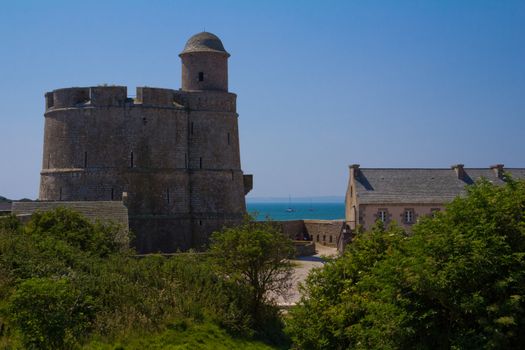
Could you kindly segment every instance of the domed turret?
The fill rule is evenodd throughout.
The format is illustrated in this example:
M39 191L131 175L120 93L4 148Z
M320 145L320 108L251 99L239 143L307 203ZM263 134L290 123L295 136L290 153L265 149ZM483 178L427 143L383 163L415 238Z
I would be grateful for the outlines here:
M230 55L225 49L220 39L214 34L207 32L202 32L193 36L189 39L180 55L182 62L182 90L192 91L195 90L213 90L228 91L228 73L227 60Z
M181 55L186 53L195 52L214 52L226 54L229 58L230 55L225 50L221 40L215 35L211 33L207 32L201 32L191 37L187 42Z

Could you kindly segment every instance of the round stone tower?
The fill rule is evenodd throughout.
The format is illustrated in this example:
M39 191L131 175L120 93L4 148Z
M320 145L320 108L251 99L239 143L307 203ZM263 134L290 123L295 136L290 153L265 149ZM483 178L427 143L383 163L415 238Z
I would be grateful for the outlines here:
M245 195L251 188L252 178L241 171L235 94L227 92L227 60L229 56L219 39L211 33L201 33L191 37L180 56L182 61L182 90L138 87L135 98L128 97L126 87L116 86L81 87L55 90L46 94L46 102L43 163L39 196L41 201L102 201L123 200L128 207L130 228L136 236L135 245L140 253L165 252L205 247L211 233L225 226L240 222L245 211Z
M212 33L202 32L191 37L187 42L184 49L180 55L182 62L182 89L187 91L200 90L209 90L228 91L228 71L227 60L230 55L225 49L220 39Z

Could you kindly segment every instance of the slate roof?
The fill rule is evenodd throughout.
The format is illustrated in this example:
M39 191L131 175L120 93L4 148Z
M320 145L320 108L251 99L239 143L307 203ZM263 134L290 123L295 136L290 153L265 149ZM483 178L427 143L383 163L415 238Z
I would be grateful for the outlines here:
M504 181L496 176L494 170L487 168L464 168L466 175L463 179L459 179L454 169L401 169L390 168L386 169L374 168L359 168L355 183L355 190L360 204L416 204L420 203L433 204L441 204L452 201L456 196L464 194L466 185L472 184L482 177L496 184L502 185ZM504 171L511 174L516 179L525 179L525 168L505 168Z

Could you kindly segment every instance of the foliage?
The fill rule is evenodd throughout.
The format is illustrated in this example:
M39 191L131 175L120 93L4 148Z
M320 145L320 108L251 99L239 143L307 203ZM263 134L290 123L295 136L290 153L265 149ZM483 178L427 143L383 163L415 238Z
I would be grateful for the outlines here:
M20 284L10 299L8 310L12 323L20 330L25 347L29 349L68 349L77 344L77 340L89 329L94 312L90 297L84 295L66 279L55 279L34 278L26 280Z
M287 293L290 287L292 268L289 258L295 253L290 239L283 235L277 226L271 222L256 222L247 217L242 225L225 229L213 234L210 252L213 266L218 275L230 286L230 290L237 303L244 317L249 316L246 322L258 328L263 329L266 321L273 318L275 312L272 303L277 296Z
M208 322L200 323L196 323L186 320L182 320L175 323L169 324L166 330L158 334L143 334L133 335L120 342L108 344L103 342L95 341L88 344L83 348L87 350L140 349L155 349L162 350L166 349L175 350L264 350L275 349L261 342L247 339L238 338L234 338L215 324Z
M121 229L114 225L93 224L75 212L61 208L50 212L34 214L29 222L23 226L11 218L1 219L4 225L0 227L0 348L73 348L90 344L116 344L121 339L134 339L135 344L144 344L145 339L149 339L160 348L180 336L181 330L168 328L185 320L197 334L201 334L203 327L211 327L220 340L224 335L224 329L247 335L253 334L250 310L242 303L247 299L234 280L215 269L209 254L193 253L176 254L170 257L155 255L138 258L134 252L122 246ZM244 343L255 348L265 348L252 342L228 337L224 340L234 348L242 348ZM214 338L204 339L199 335L192 342L203 342L203 348L210 348ZM261 315L276 317L276 310L263 304ZM272 330L281 335L283 326L274 321ZM258 249L272 249L271 240L263 244Z
M467 197L454 200L444 212L433 218L426 218L413 227L413 235L405 236L396 226L385 230L378 225L370 232L358 236L342 257L332 261L310 275L304 287L302 301L291 313L287 329L299 348L306 349L380 348L385 349L506 349L519 348L525 341L525 334L520 331L525 325L525 183L509 180L507 185L498 187L484 180L469 188Z

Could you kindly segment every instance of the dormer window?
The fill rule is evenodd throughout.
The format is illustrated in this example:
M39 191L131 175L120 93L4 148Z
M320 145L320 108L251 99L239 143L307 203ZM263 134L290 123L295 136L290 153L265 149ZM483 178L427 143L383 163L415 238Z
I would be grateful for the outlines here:
M203 72L199 72L198 75L198 81L200 82L204 81L204 74Z

